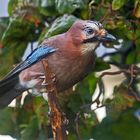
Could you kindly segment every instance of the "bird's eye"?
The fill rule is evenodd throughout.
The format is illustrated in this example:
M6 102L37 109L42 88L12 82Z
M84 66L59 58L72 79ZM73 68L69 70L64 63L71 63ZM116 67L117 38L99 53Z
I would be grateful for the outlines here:
M88 35L90 35L94 33L94 30L91 28L87 28L86 31Z

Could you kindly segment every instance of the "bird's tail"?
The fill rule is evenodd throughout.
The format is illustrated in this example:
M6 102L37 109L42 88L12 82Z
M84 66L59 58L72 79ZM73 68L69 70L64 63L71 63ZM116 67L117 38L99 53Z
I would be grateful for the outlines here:
M15 98L20 95L22 95L20 94L24 91L22 88L22 90L18 87L20 87L19 84L19 80L18 75L13 75L15 76L12 76L8 78L4 78L4 79L0 81L0 108L4 108L5 107Z

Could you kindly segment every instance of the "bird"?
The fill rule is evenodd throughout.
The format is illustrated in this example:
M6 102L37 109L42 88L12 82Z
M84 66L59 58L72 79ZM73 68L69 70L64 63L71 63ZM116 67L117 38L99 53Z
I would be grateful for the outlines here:
M3 78L0 82L0 108L4 108L15 98L20 95L25 91L31 89L37 92L42 92L45 86L44 81L45 77L43 64L41 60L47 62L49 67L54 74L57 80L55 84L58 93L66 90L70 88L77 83L86 77L89 73L93 71L96 66L95 65L96 56L95 53L96 48L98 47L100 43L108 42L112 42L117 41L115 37L107 32L107 31L100 22L91 20L87 20L77 19L73 24L65 33L59 34L49 38L44 39L40 45L23 61L20 63Z

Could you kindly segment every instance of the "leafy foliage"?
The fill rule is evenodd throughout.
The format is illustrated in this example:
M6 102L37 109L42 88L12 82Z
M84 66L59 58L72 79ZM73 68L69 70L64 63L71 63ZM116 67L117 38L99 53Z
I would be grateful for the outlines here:
M92 100L92 96L96 88L97 82L104 97L105 91L101 76L97 77L94 72L92 73L82 81L77 84L74 91L66 91L66 93L60 93L59 97L59 101L61 108L66 114L69 121L67 128L69 132L68 139L73 140L81 139L86 140L92 138L96 140L140 140L140 133L139 135L140 128L139 121L134 114L136 110L140 108L139 97L139 67L137 66L140 60L139 54L140 52L140 0L134 0L70 0L9 0L8 10L10 18L0 18L0 77L2 78L13 66L15 64L19 62L28 44L37 41L41 42L44 39L55 35L67 31L72 24L77 19L88 19L101 21L104 27L118 39L122 39L121 47L116 49L117 51L113 53L107 53L100 58L96 58L96 66L95 71L97 72L105 70L110 68L110 63L116 66L124 72L125 79L120 85L116 86L112 92L114 98L105 99L100 103L106 107L106 111L107 115L101 123L99 123L95 112L90 109L90 107ZM23 105L15 108L7 108L0 111L0 134L8 134L18 139L27 140L35 139L44 140L52 137L52 133L48 115L49 109L47 103L40 97L35 97L28 95L26 97ZM111 49L115 46L103 44ZM103 61L103 59L109 57L108 61ZM95 103L99 103L97 99Z

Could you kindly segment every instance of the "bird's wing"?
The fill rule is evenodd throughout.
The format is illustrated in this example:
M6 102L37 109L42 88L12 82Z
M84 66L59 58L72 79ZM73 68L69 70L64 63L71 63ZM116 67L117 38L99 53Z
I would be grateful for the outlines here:
M40 47L39 47L34 50L33 51L25 60L26 61L23 61L16 66L1 82L0 80L0 83L3 82L8 79L18 74L22 71L28 68L34 64L38 62L42 59L46 57L56 51L56 49L52 47L45 45L40 45Z

